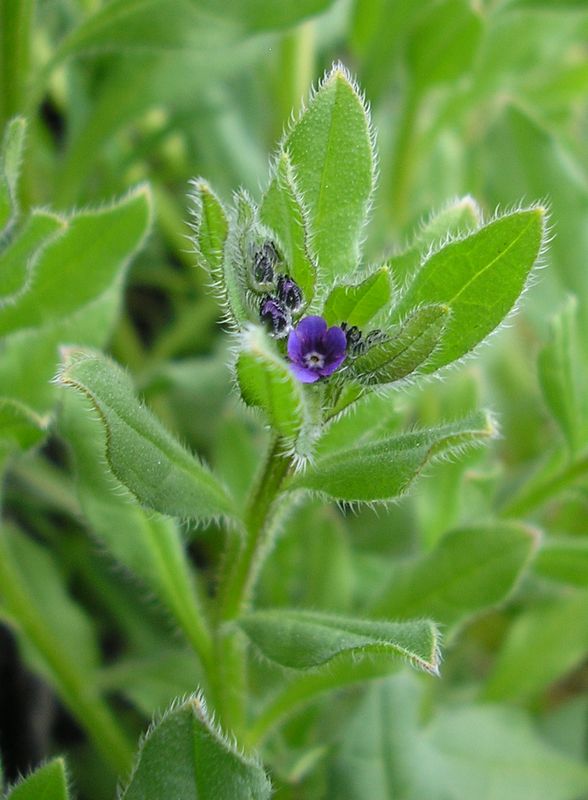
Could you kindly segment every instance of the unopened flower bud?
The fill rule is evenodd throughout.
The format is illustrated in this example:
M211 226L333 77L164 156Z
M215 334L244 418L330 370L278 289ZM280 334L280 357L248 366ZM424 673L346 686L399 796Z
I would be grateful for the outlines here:
M277 295L281 302L292 312L296 312L301 308L303 298L301 290L297 283L288 275L281 274L278 278L277 287Z
M261 300L260 307L260 320L270 328L272 334L277 338L285 336L290 328L290 315L281 302L277 299L268 295Z

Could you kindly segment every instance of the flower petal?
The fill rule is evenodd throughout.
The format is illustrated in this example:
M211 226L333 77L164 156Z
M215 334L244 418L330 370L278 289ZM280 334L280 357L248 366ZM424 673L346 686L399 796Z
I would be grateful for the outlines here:
M336 370L337 370L346 357L346 353L342 353L338 355L327 360L323 366L319 371L321 377L326 377L332 374Z
M339 326L332 326L326 333L323 340L324 343L323 348L328 361L341 355L341 354L345 355L347 347L347 338L345 333Z
M327 331L327 323L321 316L309 316L302 319L298 324L296 328L296 331L301 338L310 345L311 344L321 339Z
M291 370L297 379L303 383L312 383L317 381L321 376L320 371L315 371L301 364L292 361L289 365Z
M298 335L297 328L290 331L287 344L287 353L291 361L296 362L301 362L304 354L303 344L304 345L303 339Z

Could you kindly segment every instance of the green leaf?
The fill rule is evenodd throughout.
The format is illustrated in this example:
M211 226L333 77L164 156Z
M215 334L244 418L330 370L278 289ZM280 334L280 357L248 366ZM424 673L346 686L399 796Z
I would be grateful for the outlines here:
M12 442L23 448L27 448L32 446L45 436L50 419L38 415L34 410L14 399L0 397L0 440L7 442Z
M438 249L450 237L462 236L473 231L481 225L482 219L481 211L477 203L471 196L467 195L454 202L449 204L424 223L408 249L388 259L387 264L396 281L401 282L412 275L428 256L430 249Z
M110 336L120 306L122 291L118 274L104 294L93 300L78 311L61 320L46 324L39 328L18 331L4 338L0 355L0 385L5 396L20 404L25 405L44 418L52 413L56 396L56 386L51 382L58 368L59 348L64 342L74 342L91 347L104 347Z
M31 280L40 257L46 246L65 231L67 226L67 221L60 216L43 211L34 211L26 221L24 225L0 255L0 308L8 303L15 303L19 295L28 289L27 283Z
M302 114L282 143L282 148L290 157L297 179L298 186L308 208L312 247L317 257L319 267L328 282L353 272L358 266L360 255L360 243L375 179L374 157L369 117L363 101L343 67L338 64L328 73Z
M583 159L576 157L564 136L555 136L551 128L540 124L518 106L507 106L490 131L484 150L489 160L485 168L484 185L489 189L492 202L509 203L514 196L549 197L550 211L557 223L557 234L550 243L550 271L554 271L554 286L562 285L582 299L588 291L588 272L578 268L577 252L585 252L588 248L588 179ZM536 16L507 14L504 18L501 28L508 41L499 40L485 49L487 55L494 56L504 65L505 54L511 55L521 45L525 51L526 63L544 64L547 72L540 76L549 79L553 71L546 66L550 60L557 60L558 49L551 49L543 56L539 55L530 36L534 36L537 43L552 43L558 40L544 35L545 23L540 15ZM576 32L585 40L586 34L571 16L563 26ZM550 15L550 25L556 26L567 15ZM542 96L545 80L537 80L537 90ZM547 306L549 312L553 310L553 295L550 291ZM570 36L562 31L555 35L562 36L561 44ZM520 69L522 65L516 64L514 70ZM482 165L476 169L482 172Z
M544 541L538 553L534 563L534 571L539 575L580 588L588 588L588 542L585 538L567 537L558 536Z
M119 563L131 571L142 583L171 613L174 619L198 652L207 647L207 637L202 610L199 606L192 576L184 549L181 533L176 521L144 510L137 505L114 477L101 457L96 456L106 451L105 428L92 412L89 400L70 392L64 398L60 412L58 429L68 443L74 456L77 490L83 512L94 534Z
M444 0L427 10L412 32L408 42L408 63L412 79L420 90L440 82L456 81L470 68L478 47L483 30L481 13L476 11L466 0Z
M388 583L369 611L371 615L402 620L426 615L447 626L460 623L482 611L499 605L508 597L528 566L537 546L537 537L532 529L516 523L498 522L456 529L446 534L432 551L404 562L396 562L390 566Z
M539 378L545 400L554 418L560 426L570 448L574 452L584 444L584 433L588 415L585 386L586 382L586 371L579 368L583 361L580 344L577 314L577 302L575 297L571 297L564 309L551 320L548 341L539 354L538 361Z
M554 599L523 612L512 626L483 692L484 699L493 701L504 700L517 700L534 696L565 675L583 661L588 647L588 592L577 591L569 596Z
M458 452L467 446L479 444L495 435L495 424L487 413L482 412L462 421L436 428L408 433L397 436L387 436L378 441L339 450L335 453L318 458L313 466L302 473L292 477L286 485L290 490L305 489L323 494L334 499L350 501L373 501L394 499L404 493L425 467L436 459Z
M140 187L118 203L98 211L84 211L68 220L68 226L64 234L45 249L28 283L27 291L20 296L15 304L0 309L0 334L57 321L81 308L106 290L141 245L149 228L151 219L151 196L147 187Z
M313 299L316 279L316 267L311 256L308 231L307 212L297 187L296 177L287 153L282 151L276 163L273 176L264 196L260 209L260 219L276 234L288 266L288 272L302 290L304 305L308 306Z
M229 228L227 216L222 204L207 182L199 178L194 184L194 190L190 196L193 203L194 232L193 240L199 265L203 268L216 280L222 273L222 266L224 259L224 250Z
M424 370L432 372L462 357L482 341L498 326L513 307L524 288L529 274L541 250L544 236L544 211L541 207L528 210L518 211L499 218L472 234L445 246L425 262L406 291L396 311L396 316L400 318L416 306L435 303L447 305L451 312L451 318L440 346Z
M157 0L112 0L89 16L62 42L58 52L59 58L97 51L162 51L200 49L214 57L219 48L226 48L245 36L259 32L282 29L296 24L305 18L323 11L333 0L285 0L278 5L271 0L233 0L223 3L222 10L213 0L167 0L165 7Z
M334 659L346 656L369 656L373 654L387 654L393 659L405 659L414 666L437 675L439 663L438 642L439 636L434 624L428 620L419 620L402 623L356 619L312 611L278 609L253 612L236 621L264 656L284 667L300 670L314 669L327 664Z
M248 282L253 266L253 249L268 238L267 232L261 230L257 219L258 213L255 205L245 190L240 190L234 197L235 216L230 227L225 251L222 272L217 283L221 301L227 310L227 318L241 328L249 322L259 322L259 307L250 290Z
M272 426L282 437L293 438L298 434L305 420L305 402L301 384L294 376L283 357L278 354L268 337L261 328L250 326L242 337L242 345L237 357L236 374L243 399L247 405L261 408L269 420Z
M392 296L392 288L389 270L385 265L377 270L358 284L350 285L339 285L332 289L325 303L323 314L329 325L339 325L343 322L347 322L349 326L357 326L361 329L372 320L375 315L390 304Z
M6 573L11 575L5 582L18 585L26 592L28 612L41 620L44 628L64 653L76 652L75 667L90 678L98 662L98 646L93 624L82 608L68 593L64 574L47 549L13 527L4 526L0 532L0 551ZM8 593L3 598L7 610L22 630L27 644L30 640L18 600ZM52 676L53 666L46 652L39 651L33 643L32 658L45 675ZM0 585L0 597L5 593Z
M6 796L6 800L68 800L69 796L64 760L60 758L56 758L38 769L30 775L13 786Z
M449 322L450 316L448 307L443 305L429 305L421 307L408 316L403 324L390 331L387 340L369 347L365 353L355 358L350 366L351 371L362 384L390 384L407 377L426 364L438 345Z
M306 503L296 508L289 514L272 552L263 570L257 594L258 605L263 608L291 607L294 602L298 608L344 614L353 607L355 586L354 554L344 521L340 514L330 506L319 503Z
M225 490L205 467L181 446L179 442L165 430L151 412L136 400L130 377L111 360L93 352L71 351L57 379L62 385L71 387L88 397L99 414L107 435L107 456L109 464L116 477L145 505L170 516L188 517L197 519L232 513L232 503Z
M346 723L330 772L326 796L344 800L389 800L397 797L403 800L450 800L474 797L486 800L573 800L584 795L588 787L588 767L547 744L535 729L530 717L522 711L514 708L452 704L437 711L427 723L421 723L424 708L429 711L423 689L410 674L404 673L373 684Z
M8 124L5 130L0 155L0 238L15 221L18 214L18 204L17 191L26 127L26 120L22 117L15 117Z
M161 800L165 798L181 798L187 800L270 800L271 786L259 761L240 752L211 721L200 697L193 696L185 702L169 711L151 727L140 747L137 762L129 784L121 795L121 800Z

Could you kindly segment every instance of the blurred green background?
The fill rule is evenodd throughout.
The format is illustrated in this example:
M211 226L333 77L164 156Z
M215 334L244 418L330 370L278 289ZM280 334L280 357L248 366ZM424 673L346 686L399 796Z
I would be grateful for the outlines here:
M277 141L311 87L337 59L353 73L370 104L379 154L379 182L365 243L365 262L372 265L406 246L430 213L456 197L473 194L489 218L497 210L540 201L549 206L552 241L516 316L477 356L439 382L396 398L391 423L435 423L485 405L497 411L503 436L490 451L435 468L412 498L385 513L344 516L334 511L308 525L303 512L290 523L298 537L284 537L260 588L262 603L300 603L340 611L364 605L370 582L382 580L391 557L429 551L451 526L502 515L532 523L549 538L573 539L585 562L588 539L588 471L585 424L568 436L559 400L541 391L536 358L559 335L549 318L565 306L575 357L565 360L569 392L582 399L587 385L588 298L588 2L557 0L280 0L110 0L5 0L0 7L0 125L19 112L30 119L21 190L22 208L47 205L58 211L105 203L143 180L152 184L156 203L155 227L144 249L133 262L127 285L124 309L111 342L111 353L133 372L137 386L168 426L212 462L238 493L243 492L264 432L231 403L219 310L192 262L187 195L191 178L203 175L226 201L239 185L259 199ZM468 698L477 694L513 624L518 624L519 652L482 694L529 709L562 751L579 758L587 751L588 653L588 569L574 565L546 587L541 569L527 580L508 609L478 618L448 650L444 681L430 695ZM305 722L288 732L291 741L308 747L325 735ZM287 777L294 768L285 744L278 741L270 757L273 768ZM204 533L193 555L205 568L215 557L214 535ZM25 469L7 495L8 508L34 479ZM549 632L540 642L533 620L551 612ZM320 779L303 797L328 796ZM339 770L329 796L345 797ZM322 575L325 558L336 564L336 578ZM558 785L545 797L573 797ZM85 550L75 570L91 570ZM549 664L537 677L532 668L538 659ZM307 530L323 530L323 538L303 536ZM41 493L40 508L55 503Z

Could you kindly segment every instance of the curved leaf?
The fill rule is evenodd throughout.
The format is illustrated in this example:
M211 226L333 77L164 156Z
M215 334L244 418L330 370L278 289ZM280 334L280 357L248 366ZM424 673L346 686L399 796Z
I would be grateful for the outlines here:
M439 658L438 650L439 636L435 626L430 620L414 620L401 623L357 619L310 611L280 609L252 612L236 621L264 656L284 667L301 670L318 668L341 656L352 655L388 654L392 659L401 658L418 667L434 674L438 674Z
M441 427L386 438L347 449L342 448L335 453L318 458L312 468L292 478L286 485L288 489L305 489L318 492L334 499L350 501L370 501L387 500L397 497L405 492L413 481L427 465L436 459L450 454L493 437L496 429L493 421L487 413L482 412L467 419Z
M89 351L70 351L58 377L58 382L87 396L99 414L107 434L107 457L111 468L118 479L144 504L162 513L181 517L200 518L233 513L232 503L224 488L202 464L182 447L178 441L164 429L151 412L136 399L130 377L110 359Z

